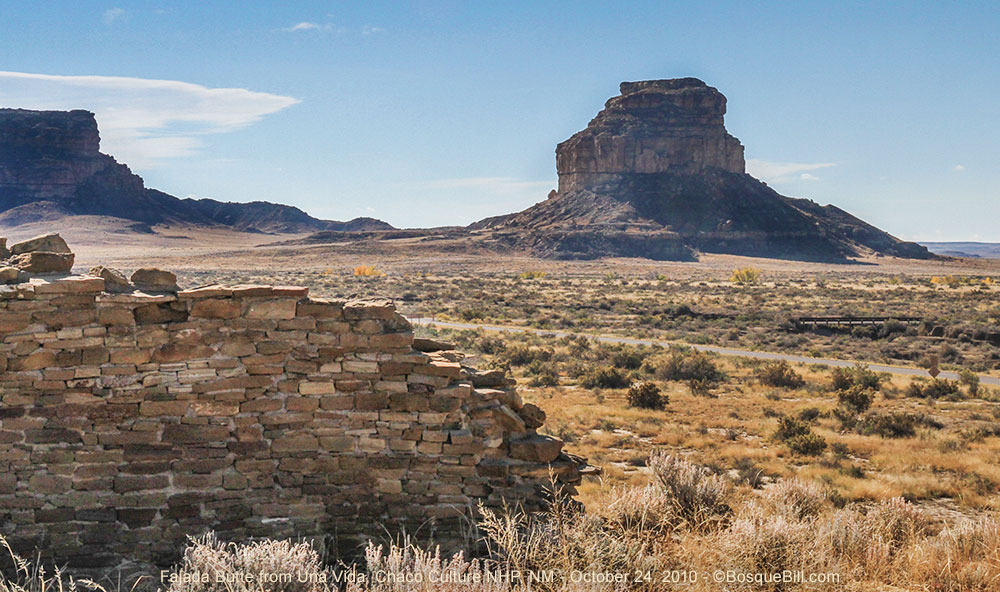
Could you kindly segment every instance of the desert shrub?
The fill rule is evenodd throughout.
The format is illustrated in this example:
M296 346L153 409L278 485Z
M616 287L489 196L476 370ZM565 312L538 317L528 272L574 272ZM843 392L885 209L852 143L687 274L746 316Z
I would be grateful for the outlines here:
M814 421L820 416L821 412L817 407L811 407L800 410L798 414L798 418L803 421L810 422Z
M936 536L927 539L915 548L911 560L914 580L931 583L933 590L994 591L1000 579L1000 558L996 555L1000 546L1000 521L995 516L977 519L967 519L945 528Z
M866 434L876 434L885 438L898 438L911 437L915 435L919 419L915 414L901 412L873 413L865 414L858 422L856 428L858 432Z
M827 444L823 436L810 432L808 433L792 437L785 441L790 450L794 453L807 456L813 456L821 454L827 448Z
M786 416L782 416L778 418L778 428L773 437L779 441L784 441L796 436L803 435L812 432L809 426L798 419Z
M847 390L856 386L877 391L881 389L882 384L887 380L887 375L872 371L865 365L859 363L852 367L837 367L833 369L832 376L832 390L837 391Z
M536 279L544 279L547 275L547 273L543 271L526 271L521 273L518 277L521 279L529 280Z
M856 415L866 412L871 406L874 400L875 393L870 389L860 385L854 385L846 389L837 393L838 401L841 408L845 411L851 414Z
M379 277L385 275L382 271L378 270L374 265L360 265L353 268L353 276L370 277Z
M782 479L764 489L762 497L777 513L793 520L801 520L819 515L826 506L827 500L825 493L822 488L814 483L792 478L794 479Z
M791 520L780 514L771 514L752 504L748 504L745 513L732 523L722 540L727 559L747 573L769 573L800 568L809 557L805 550L810 536L810 527L807 523Z
M731 282L741 285L755 284L759 281L761 273L759 269L752 267L742 267L734 270L730 279Z
M896 497L882 501L868 512L866 519L874 533L889 544L891 548L898 549L926 532L930 523L928 518L920 508L900 497Z
M611 360L612 365L618 368L633 370L639 369L643 364L645 357L638 351L626 349L617 351L612 355Z
M805 380L795 371L787 361L783 360L765 364L756 371L756 378L762 384L767 386L787 388L797 388L801 387L805 384Z
M882 324L878 331L878 337L883 339L892 337L898 334L906 333L909 327L903 322L895 319L891 319Z
M920 381L914 380L908 386L905 392L908 397L932 399L940 399L957 400L961 398L961 392L958 382L946 379L933 379L929 381Z
M967 369L963 369L959 371L959 382L966 387L968 396L975 397L979 395L980 387L980 379L977 374Z
M673 347L668 355L655 357L647 362L647 369L652 372L654 376L662 380L681 381L698 381L710 384L721 382L727 378L725 374L706 353L679 347Z
M267 581L269 592L320 592L327 586L317 583L321 576L327 581L333 581L332 574L323 565L319 554L310 544L303 542L279 541L266 539L242 544L227 544L219 541L212 532L200 537L191 539L183 555L182 562L171 572L180 576L164 592L255 592L260 589L258 582ZM260 576L289 574L279 582L273 583ZM195 577L196 574L208 574L207 583ZM248 574L256 577L249 582L244 577Z
M472 346L479 351L488 355L497 355L504 351L506 347L505 341L500 337L492 335L483 335L474 339Z
M525 366L537 361L542 362L550 361L554 353L552 349L534 347L524 344L515 344L507 347L501 356L513 366Z
M627 394L627 399L629 406L641 408L645 409L660 410L664 409L669 399L662 394L658 386L650 382L638 382L631 385Z
M531 377L528 385L537 387L546 386L558 386L559 382L559 375L556 366L549 362L541 362L537 360L528 366L528 373Z
M827 445L826 440L817 434L813 433L809 425L798 419L782 415L779 419L778 428L773 436L775 440L785 443L793 453L810 456L822 453Z
M663 489L673 502L676 513L694 528L704 528L716 523L731 512L730 501L732 494L732 485L723 478L714 474L708 469L662 452L658 452L651 455L647 464L652 471L658 485Z
M630 382L629 377L622 371L613 367L600 367L592 370L585 375L581 381L581 385L586 388L623 388L629 386Z
M610 502L599 507L600 516L616 531L627 532L668 533L673 530L675 519L675 505L670 497L664 494L663 489L655 484L642 487L614 487L608 495Z

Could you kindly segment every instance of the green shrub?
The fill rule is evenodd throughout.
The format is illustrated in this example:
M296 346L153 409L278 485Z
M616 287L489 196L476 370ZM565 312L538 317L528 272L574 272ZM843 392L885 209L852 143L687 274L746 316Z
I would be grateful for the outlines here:
M876 434L885 438L901 438L914 436L919 419L916 415L902 412L890 412L888 413L870 413L861 418L857 425L857 431L866 434Z
M841 407L846 411L855 415L866 412L871 406L874 400L875 392L868 388L858 385L854 385L846 390L841 391L837 393L838 401Z
M778 429L772 437L776 440L785 443L793 453L805 455L816 455L822 453L827 445L826 441L817 434L813 433L809 425L798 419L782 415L779 419Z
M824 438L815 433L809 432L809 433L798 435L791 438L785 442L793 453L809 456L813 456L821 454L826 448L827 444Z
M959 371L959 382L965 386L966 386L968 396L973 397L978 396L980 388L980 379L977 374L967 369L963 369Z
M538 348L529 346L524 344L515 344L506 348L502 355L512 366L525 366L537 361L545 362L552 358L553 352L551 349Z
M642 365L644 361L644 356L640 353L634 350L622 350L614 353L611 358L612 365L618 368L632 370L639 369Z
M781 416L778 421L778 429L774 435L775 440L785 441L795 437L807 434L811 432L811 428L805 423L798 419L786 416Z
M909 384L906 391L908 397L932 399L943 399L956 400L961 399L961 394L958 382L946 379L934 379L924 382L914 381Z
M709 384L721 382L727 378L725 374L706 353L679 347L673 347L669 355L656 358L647 363L647 368L658 378L662 380L681 381L703 381Z
M787 361L781 360L782 361L771 362L766 364L757 370L756 375L757 380L762 384L767 386L787 388L797 388L801 387L805 384L805 380L795 371Z
M627 401L630 406L646 409L663 410L668 402L668 397L662 394L659 388L654 383L648 382L638 382L631 385L627 394Z
M803 409L799 412L798 416L799 420L811 422L818 418L821 413L819 409L815 407L811 407L809 408Z
M835 391L842 391L847 390L854 386L859 386L877 391L881 389L882 384L886 381L887 377L885 374L878 373L871 370L865 365L859 363L852 367L837 367L833 369L832 378L832 389Z
M622 371L613 367L604 367L594 369L586 375L580 383L586 388L623 388L629 386L630 381L627 375Z

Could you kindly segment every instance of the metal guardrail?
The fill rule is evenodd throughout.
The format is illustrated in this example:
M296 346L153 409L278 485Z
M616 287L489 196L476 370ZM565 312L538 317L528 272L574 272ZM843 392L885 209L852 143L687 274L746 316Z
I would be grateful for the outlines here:
M799 317L793 320L800 326L818 326L822 325L831 326L850 326L881 325L891 321L897 321L908 325L913 324L917 324L923 321L923 317L879 316L868 316L864 317L856 316L814 316L810 317Z

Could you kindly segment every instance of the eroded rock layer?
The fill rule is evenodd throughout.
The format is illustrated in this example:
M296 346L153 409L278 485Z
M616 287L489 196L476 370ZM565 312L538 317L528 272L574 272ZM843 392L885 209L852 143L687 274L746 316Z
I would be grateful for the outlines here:
M560 193L591 187L625 173L659 173L698 174L708 168L715 168L739 174L745 173L744 150L738 139L727 133L723 123L727 99L716 89L694 78L621 83L621 94L608 100L604 108L587 127L556 147L556 157Z

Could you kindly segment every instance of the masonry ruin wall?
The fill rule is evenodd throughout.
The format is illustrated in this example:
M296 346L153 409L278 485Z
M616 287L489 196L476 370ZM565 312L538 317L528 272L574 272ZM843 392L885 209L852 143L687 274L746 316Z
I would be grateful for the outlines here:
M208 287L172 292L108 292L105 277L87 276L36 277L0 287L0 532L23 554L40 548L47 557L79 567L113 566L123 558L163 565L176 561L187 537L213 530L224 540L326 536L345 554L382 529L433 532L438 541L458 540L474 505L523 504L531 510L542 506L551 473L570 488L580 479L581 460L562 451L562 441L535 433L545 416L536 406L522 405L516 393L487 375L463 366L461 353L450 351L417 351L411 326L388 301L343 301L309 298L307 288L262 286Z

